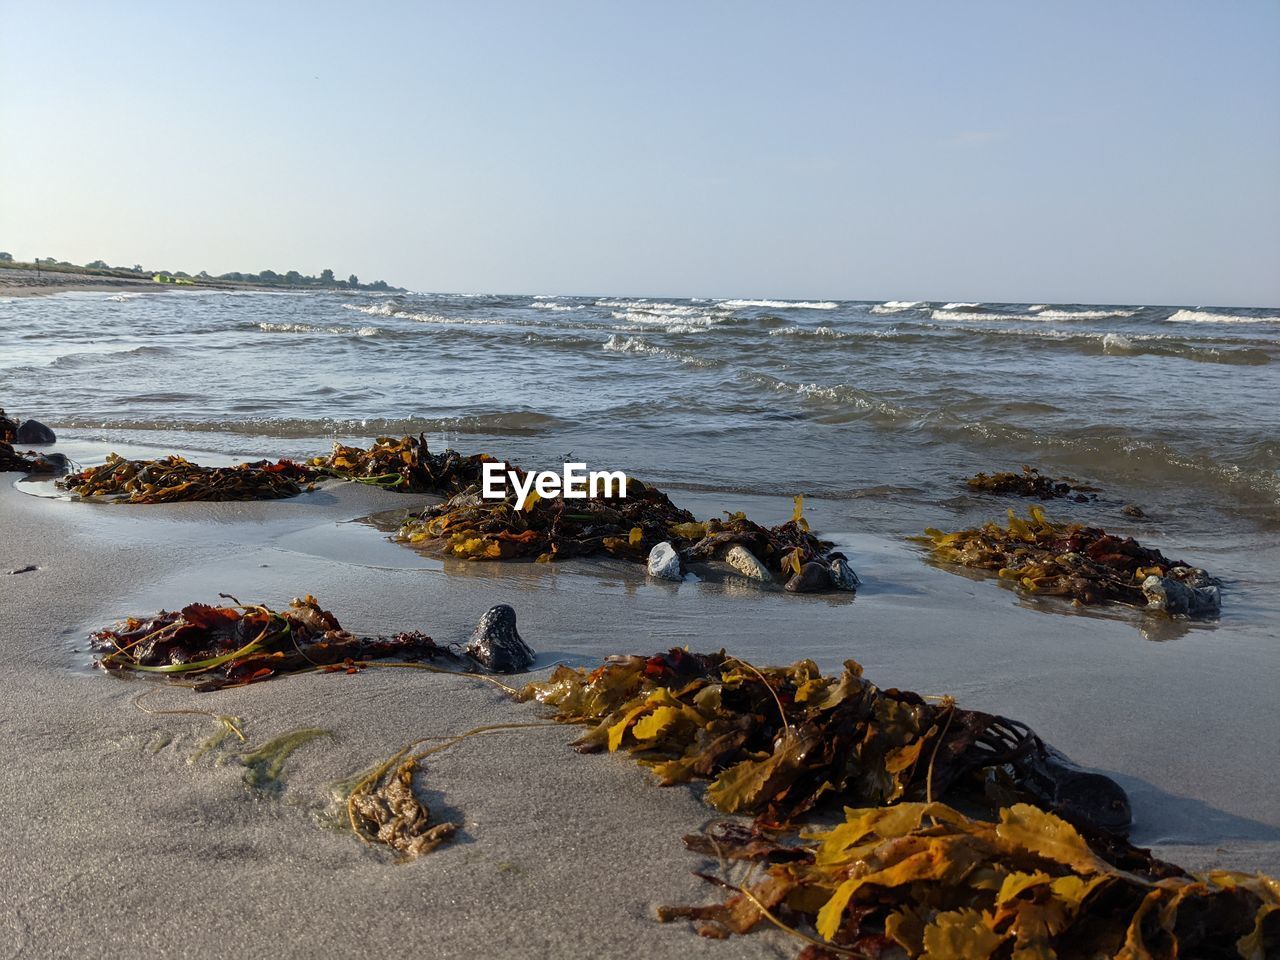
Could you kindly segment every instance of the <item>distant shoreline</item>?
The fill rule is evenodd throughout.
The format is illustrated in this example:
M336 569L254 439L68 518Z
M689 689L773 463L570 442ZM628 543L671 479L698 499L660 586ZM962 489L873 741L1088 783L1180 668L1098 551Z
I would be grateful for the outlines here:
M66 292L116 292L161 293L198 290L253 290L272 291L289 290L300 292L315 290L326 290L331 288L299 288L282 285L219 281L197 281L181 284L162 283L150 279L117 277L88 273L9 268L0 271L0 297L26 297L50 295Z

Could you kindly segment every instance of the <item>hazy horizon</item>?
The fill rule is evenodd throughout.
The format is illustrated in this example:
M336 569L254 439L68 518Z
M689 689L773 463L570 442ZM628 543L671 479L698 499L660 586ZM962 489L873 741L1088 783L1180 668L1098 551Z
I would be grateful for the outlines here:
M4 0L0 79L9 93L0 106L0 248L13 254L209 273L332 269L417 290L570 295L1255 306L1280 306L1280 5L1254 1L1220 7L1175 3L883 7L812 2L782 10L764 4L584 4L379 5L354 11L335 4L224 4L198 9L139 3L121 9L76 2L45 10Z

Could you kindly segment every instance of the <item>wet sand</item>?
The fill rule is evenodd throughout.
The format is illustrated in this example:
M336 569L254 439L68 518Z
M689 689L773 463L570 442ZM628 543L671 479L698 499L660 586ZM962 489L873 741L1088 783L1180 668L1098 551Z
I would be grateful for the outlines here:
M5 658L2 804L10 830L0 873L0 956L251 955L381 954L410 948L431 956L790 957L798 944L771 929L723 944L653 920L656 904L706 902L713 891L689 872L708 865L682 849L679 837L713 818L692 788L660 789L627 757L578 756L566 747L577 731L555 726L473 738L428 761L419 786L434 815L464 824L455 841L405 867L324 823L330 785L419 737L456 734L486 723L536 720L542 712L477 681L403 670L289 677L242 689L195 695L176 687L147 697L151 709L201 709L244 717L251 747L300 726L333 731L290 757L279 796L254 794L236 763L190 758L216 727L202 716L146 716L130 702L157 684L120 680L89 669L84 633L117 618L230 594L275 605L309 592L358 633L420 628L440 641L462 641L483 609L502 601L518 609L521 633L540 654L535 677L555 662L590 663L609 653L722 647L755 662L789 662L809 655L827 670L854 656L879 684L957 696L962 705L1020 718L1078 762L1110 774L1131 793L1137 842L1189 867L1280 871L1280 810L1274 801L1280 744L1272 734L1279 675L1272 628L1232 623L1232 592L1222 626L1145 640L1137 620L1060 615L1033 609L999 586L926 567L908 543L839 530L838 514L818 500L808 505L810 522L844 547L866 584L855 599L759 594L742 584L646 583L641 571L580 562L550 566L443 563L389 543L372 526L346 521L427 501L347 484L282 502L126 507L36 499L20 493L7 473L0 482L0 654ZM733 506L773 523L790 513L789 501L736 498ZM700 516L728 506L704 494L682 498Z

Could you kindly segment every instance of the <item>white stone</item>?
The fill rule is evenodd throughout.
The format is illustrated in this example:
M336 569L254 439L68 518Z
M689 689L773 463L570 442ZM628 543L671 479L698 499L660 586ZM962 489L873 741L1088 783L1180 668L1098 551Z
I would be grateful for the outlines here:
M723 559L739 573L750 579L769 582L773 579L770 572L759 559L746 548L740 544L734 544Z
M648 572L651 576L679 582L683 579L680 557L670 542L663 541L652 548L648 558Z

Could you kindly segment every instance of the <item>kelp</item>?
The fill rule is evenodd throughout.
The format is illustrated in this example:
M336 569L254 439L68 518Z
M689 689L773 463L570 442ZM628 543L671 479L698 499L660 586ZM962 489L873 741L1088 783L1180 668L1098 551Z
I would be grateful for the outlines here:
M408 744L395 754L372 769L338 786L351 830L362 842L384 844L398 853L400 862L406 862L435 849L453 835L462 825L449 822L432 824L428 808L413 791L414 778L424 760L472 737L486 734L548 726L540 721L484 725L451 737L419 739ZM441 740L437 745L415 752L416 748L432 740Z
M740 512L700 522L689 511L679 508L660 489L629 476L625 498L590 497L580 500L531 496L522 509L517 509L514 493L501 502L483 499L470 489L407 519L395 536L404 543L433 546L445 555L472 560L532 559L541 562L602 554L643 564L654 546L669 541L687 563L721 559L735 545L745 546L772 571L783 576L798 573L803 564L826 557L831 544L812 535L803 516L799 497L793 519L772 528L760 526Z
M948 533L929 528L923 537L912 538L929 546L931 557L938 562L993 572L1027 595L1063 597L1083 606L1116 603L1145 607L1151 602L1143 587L1153 577L1203 590L1217 583L1204 572L1142 545L1130 537L1114 536L1103 529L1074 523L1056 523L1048 519L1040 506L1032 506L1025 521L1010 510L1007 528L993 522L978 528Z
M244 783L253 790L264 793L278 792L281 788L281 780L285 763L296 750L308 743L318 739L332 736L331 731L318 728L302 728L285 733L252 750L238 756L238 762L246 768L243 778Z
M64 472L66 468L66 460L61 454L45 454L29 451L23 453L17 452L9 442L0 441L0 472L22 472L36 474L55 474Z
M57 485L86 499L108 499L119 502L147 504L193 501L240 501L280 499L297 495L313 477L308 470L289 460L273 462L264 460L227 467L204 467L175 455L155 460L130 460L111 453L104 464L79 471L57 481Z
M421 632L399 633L391 637L358 637L342 629L336 618L310 596L293 600L285 610L276 612L262 605L213 606L195 603L173 612L161 612L149 618L133 617L89 635L90 647L101 653L96 665L110 671L142 673L179 680L201 691L248 684L283 674L308 670L357 671L368 660L387 659L403 662L454 658L452 653Z
M1044 500L1057 499L1070 499L1080 503L1095 500L1100 488L1082 483L1070 477L1051 478L1043 474L1037 469L1023 464L1021 473L1012 472L980 473L965 480L966 484L971 490L1000 495L1013 495Z
M483 463L494 459L484 454L465 456L449 449L440 454L431 454L424 434L396 439L379 437L369 449L346 446L335 442L331 455L310 458L304 466L316 476L330 476L404 492L451 494L481 483Z
M16 441L17 433L19 422L15 419L8 417L5 412L4 408L0 407L0 443L6 444L10 444Z
M1022 724L986 713L961 709L948 697L931 701L913 692L879 688L864 677L860 664L850 659L838 676L823 676L813 661L804 660L787 667L756 667L724 654L695 654L677 648L655 656L611 657L595 671L559 666L547 680L527 685L520 696L554 706L556 720L591 726L574 745L579 752L626 751L651 770L663 786L705 779L705 802L718 811L754 815L761 824L780 826L795 822L820 804L888 804L956 795L982 802L989 791L1050 808L1096 832L1126 829L1130 816L1124 792L1106 777L1073 769Z
M1137 849L1122 867L1099 857L1073 825L1036 807L1022 804L1001 809L995 823L972 819L940 802L871 808L847 808L842 824L806 834L803 844L784 844L757 830L712 827L707 833L685 838L692 850L754 865L742 884L698 874L733 892L725 901L707 906L658 908L659 921L693 920L702 935L720 938L747 932L767 920L810 944L799 955L806 959L900 956L933 960L1048 960L1055 957L1111 957L1138 960L1166 957L1265 959L1280 950L1280 881L1264 876L1222 871L1188 874Z

